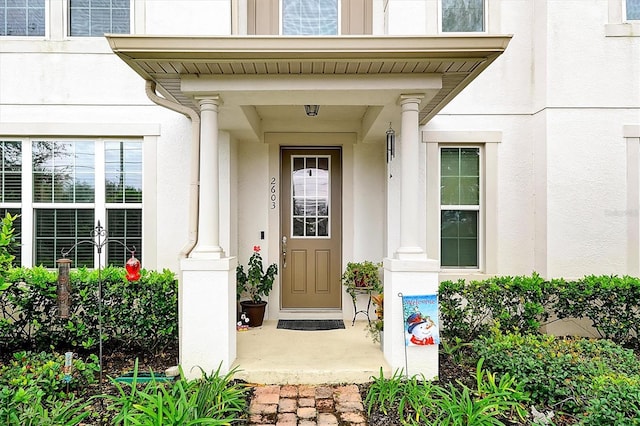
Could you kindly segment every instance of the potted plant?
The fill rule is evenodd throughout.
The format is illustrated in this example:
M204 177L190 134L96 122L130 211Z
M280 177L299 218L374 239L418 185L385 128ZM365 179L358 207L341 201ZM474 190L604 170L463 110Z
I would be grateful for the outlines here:
M278 269L275 263L268 266L265 272L263 269L263 265L260 253L260 246L253 246L253 252L248 263L247 271L245 272L243 265L237 265L236 272L237 297L239 298L245 293L249 295L249 300L240 301L240 304L247 315L249 319L249 326L254 327L261 326L264 318L264 314L267 303L263 298L268 296L272 288Z
M364 293L369 294L382 292L382 285L380 277L380 273L381 263L374 263L370 261L365 261L361 262L349 262L346 267L342 277L343 284L346 288L347 293L355 300L357 293Z

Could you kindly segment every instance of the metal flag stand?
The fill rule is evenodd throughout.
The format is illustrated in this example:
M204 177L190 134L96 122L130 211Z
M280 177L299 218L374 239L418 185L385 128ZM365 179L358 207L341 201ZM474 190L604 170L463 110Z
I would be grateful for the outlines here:
M400 323L402 330L403 346L404 350L405 368L405 376L407 380L409 378L408 369L408 364L407 345L404 326L404 296L402 292L399 292L398 295L401 299L402 316L402 320Z

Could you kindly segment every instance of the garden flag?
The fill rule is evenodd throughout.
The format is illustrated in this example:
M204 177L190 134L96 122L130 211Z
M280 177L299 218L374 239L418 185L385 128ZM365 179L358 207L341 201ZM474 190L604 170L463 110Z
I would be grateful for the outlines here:
M437 295L408 296L402 295L404 320L405 338L406 346L418 346L435 345L439 344L438 313Z

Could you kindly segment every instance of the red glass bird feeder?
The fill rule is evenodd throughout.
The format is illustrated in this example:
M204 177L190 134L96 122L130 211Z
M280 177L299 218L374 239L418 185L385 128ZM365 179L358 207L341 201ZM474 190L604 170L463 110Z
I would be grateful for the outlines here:
M138 259L134 257L134 252L131 252L131 258L127 261L125 266L126 272L126 279L130 282L139 280L141 276L140 271L141 267L141 263Z

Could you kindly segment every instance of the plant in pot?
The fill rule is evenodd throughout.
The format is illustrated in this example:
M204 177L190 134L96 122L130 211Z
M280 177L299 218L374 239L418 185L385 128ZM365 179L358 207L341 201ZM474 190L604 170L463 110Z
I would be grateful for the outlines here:
M240 298L243 294L247 294L250 299L241 301L240 304L243 310L249 318L249 326L254 327L261 326L264 318L265 309L267 302L262 299L267 297L272 289L274 281L278 271L277 265L275 263L268 266L265 272L260 252L260 246L254 246L252 255L249 260L246 272L243 265L238 265L236 269L236 275L237 297Z
M381 263L376 263L369 261L351 262L348 263L342 276L342 281L348 294L355 300L357 293L371 294L376 293L382 293L382 283L380 277L380 273Z

